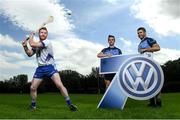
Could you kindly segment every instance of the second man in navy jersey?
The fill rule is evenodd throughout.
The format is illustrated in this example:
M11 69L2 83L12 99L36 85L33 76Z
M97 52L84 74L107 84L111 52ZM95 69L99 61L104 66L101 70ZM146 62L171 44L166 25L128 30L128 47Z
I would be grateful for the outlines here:
M105 48L99 53L98 53L97 57L100 58L107 57L111 57L115 55L119 55L122 54L121 50L118 48L114 46L115 42L115 37L113 35L109 35L108 38L109 47ZM104 77L105 84L106 86L106 90L110 84L110 83L115 75L116 74L105 74Z
M153 52L159 51L160 49L160 47L156 40L152 39L154 38L147 37L146 33L146 29L143 27L141 27L137 29L137 33L139 38L140 38L141 42L139 43L138 48L139 53L145 55L146 57L153 58ZM156 96L150 99L150 104L149 102L148 106L157 107L161 107L162 105L162 103L160 94L159 92Z

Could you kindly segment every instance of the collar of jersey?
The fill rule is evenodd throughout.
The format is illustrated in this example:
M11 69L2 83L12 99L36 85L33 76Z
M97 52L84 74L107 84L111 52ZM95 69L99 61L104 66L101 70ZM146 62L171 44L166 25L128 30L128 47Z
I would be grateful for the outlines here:
M109 48L115 48L115 46L109 46Z

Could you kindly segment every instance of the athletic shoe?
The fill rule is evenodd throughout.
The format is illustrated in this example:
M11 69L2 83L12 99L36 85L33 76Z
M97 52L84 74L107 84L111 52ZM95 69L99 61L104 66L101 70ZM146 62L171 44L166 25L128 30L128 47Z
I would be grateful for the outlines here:
M157 100L156 107L162 107L162 103L161 100Z
M36 108L36 103L34 102L32 102L30 106L31 111L32 110L35 110Z
M72 104L70 106L69 104L69 109L72 111L77 111L77 106L76 106Z

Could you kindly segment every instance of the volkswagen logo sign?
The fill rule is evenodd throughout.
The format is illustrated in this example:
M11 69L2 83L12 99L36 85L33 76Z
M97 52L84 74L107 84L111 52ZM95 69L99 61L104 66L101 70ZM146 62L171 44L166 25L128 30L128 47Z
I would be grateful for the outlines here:
M141 56L136 56L128 59L123 63L119 70L117 75L119 82L118 82L120 86L126 95L131 98L137 100L146 100L151 98L157 95L160 91L163 85L164 81L164 77L163 72L159 64L158 64L153 60L149 58Z

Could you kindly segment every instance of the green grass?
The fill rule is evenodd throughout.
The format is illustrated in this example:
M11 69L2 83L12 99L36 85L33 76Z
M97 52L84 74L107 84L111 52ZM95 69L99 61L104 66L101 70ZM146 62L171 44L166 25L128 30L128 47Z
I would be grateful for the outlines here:
M103 95L83 94L71 94L71 98L73 102L77 105L79 110L75 112L71 112L67 107L63 97L58 94L52 93L47 93L45 94L39 94L38 99L38 109L35 111L31 111L28 109L29 101L30 103L30 98L28 94L0 94L0 118L26 118L30 119L35 118L86 118L160 118L180 118L180 93L176 93L162 94L163 106L162 108L155 108L147 107L147 105L148 101L137 101L130 99L129 98L125 106L124 110L113 109L96 109L97 106L102 96Z

